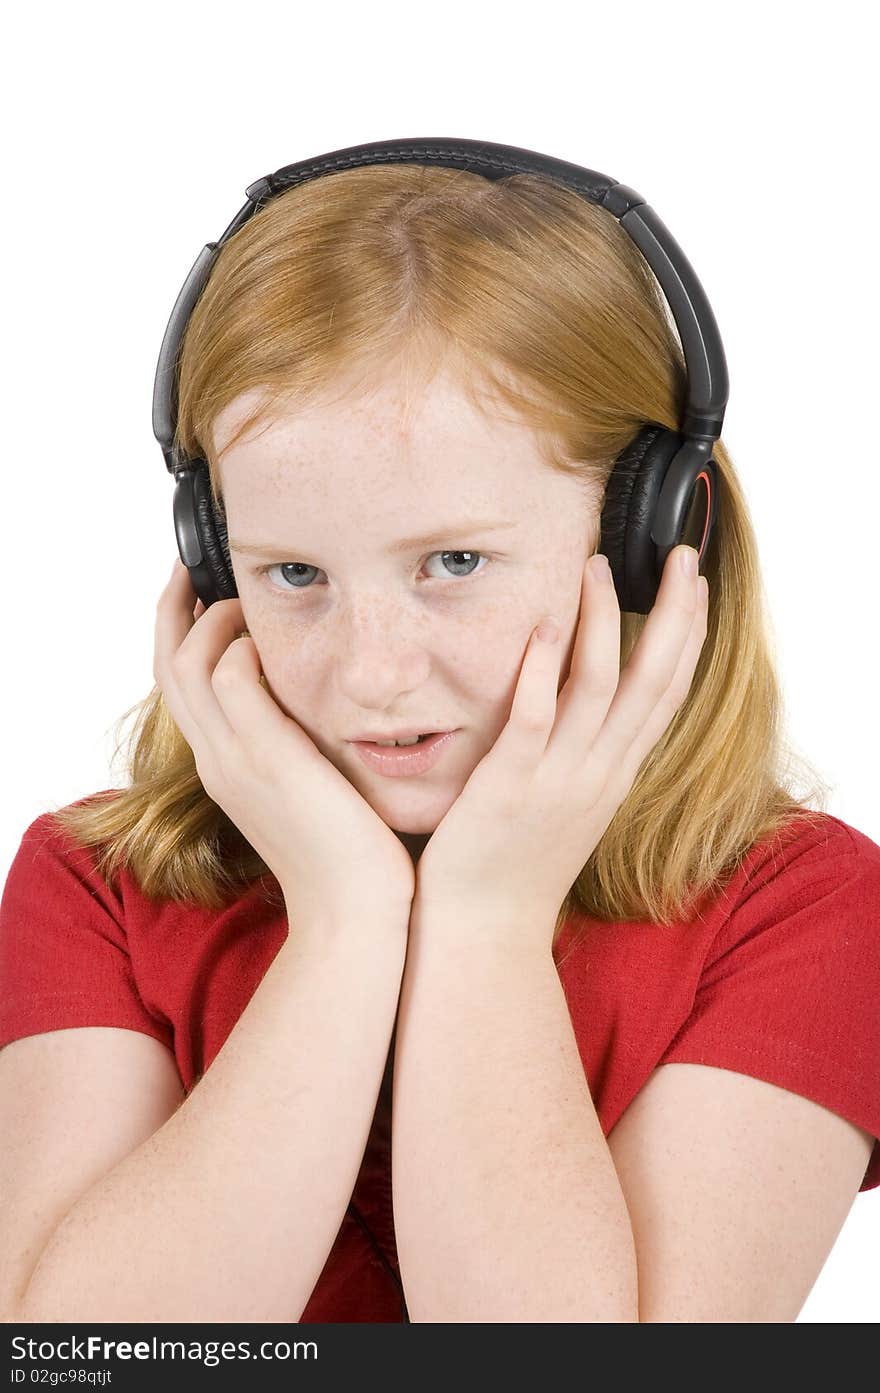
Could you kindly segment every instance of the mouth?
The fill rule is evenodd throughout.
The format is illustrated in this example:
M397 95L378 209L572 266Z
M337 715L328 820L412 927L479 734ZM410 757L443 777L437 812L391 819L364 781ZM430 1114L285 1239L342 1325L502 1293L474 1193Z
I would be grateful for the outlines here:
M458 733L458 729L447 731L425 733L414 745L392 746L382 746L373 741L355 741L351 742L363 762L371 769L383 775L392 777L424 774L429 772L453 743Z
M414 745L416 742L421 743L436 735L449 733L451 728L441 730L431 729L421 732L411 729L400 732L395 736L371 737L364 736L352 738L348 743L375 745L381 747L390 747L396 744Z
M411 748L415 744L422 744L437 735L449 732L427 732L419 735L414 739L402 737L398 740L359 740L352 743L367 744L377 748Z

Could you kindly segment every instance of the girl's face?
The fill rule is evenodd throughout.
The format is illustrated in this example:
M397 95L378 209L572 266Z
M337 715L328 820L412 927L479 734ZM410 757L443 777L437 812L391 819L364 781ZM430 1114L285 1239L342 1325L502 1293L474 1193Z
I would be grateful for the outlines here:
M559 619L563 646L560 687L568 674L578 618L583 568L598 540L598 503L587 503L582 483L545 466L530 428L482 416L441 369L416 403L407 402L399 381L390 381L370 397L278 415L266 431L244 439L219 460L231 558L245 621L257 648L268 687L279 706L294 719L416 857L506 723L529 634L545 614ZM401 729L459 731L431 771L424 775L392 779L365 767L351 742L362 734ZM219 453L257 397L249 392L232 403L215 421L214 444Z

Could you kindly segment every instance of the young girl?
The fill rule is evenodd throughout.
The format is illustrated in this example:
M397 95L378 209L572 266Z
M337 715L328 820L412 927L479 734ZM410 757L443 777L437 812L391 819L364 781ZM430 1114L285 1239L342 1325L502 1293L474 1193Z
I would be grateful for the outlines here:
M0 902L3 1305L7 1321L333 1322L794 1321L858 1193L880 1184L880 1025L877 1018L880 846L791 792L754 533L729 452L714 442L721 503L707 546L673 545L648 612L624 608L601 557L619 554L603 505L614 463L646 422L677 430L687 378L681 349L647 262L613 216L552 179L526 172L490 182L473 171L394 162L333 171L276 195L226 241L189 319L179 361L176 442L182 455L205 458L236 592L206 605L178 560L157 605L153 691L138 708L126 783L39 817L25 832ZM379 744L431 734L410 752Z

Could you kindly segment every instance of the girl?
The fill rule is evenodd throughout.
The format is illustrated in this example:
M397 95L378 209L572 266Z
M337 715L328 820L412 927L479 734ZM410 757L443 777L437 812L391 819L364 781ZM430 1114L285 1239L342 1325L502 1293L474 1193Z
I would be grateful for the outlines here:
M138 709L127 782L40 817L26 830L0 904L2 1098L5 1319L31 1321L794 1321L858 1192L880 1184L876 931L880 846L791 792L753 530L732 461L720 440L713 449L724 499L705 554L673 546L650 614L622 611L600 547L602 506L613 463L646 421L676 429L686 380L682 353L650 269L615 219L551 179L392 164L337 171L275 197L228 240L191 315L180 357L176 439L183 454L207 459L238 594L205 606L178 561L156 608L154 689ZM377 744L432 733L409 753Z

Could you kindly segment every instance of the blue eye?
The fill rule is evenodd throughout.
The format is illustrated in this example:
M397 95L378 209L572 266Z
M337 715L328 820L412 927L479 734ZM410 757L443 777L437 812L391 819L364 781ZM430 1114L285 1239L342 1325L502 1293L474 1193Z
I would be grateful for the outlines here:
M319 569L306 563L290 562L280 562L267 565L259 568L258 573L270 579L270 586L277 594L285 588L290 593L311 588L308 573L320 573ZM473 566L472 557L487 562L489 557L480 552L465 550L446 550L430 554L432 556L455 558L451 565L465 568L464 574L452 575L447 574L446 579L467 579L474 575L481 574L484 566L480 570L466 569ZM271 581L270 573L277 570L284 576L284 585L276 585ZM443 579L443 577L429 577L433 579ZM301 580L304 584L294 584ZM458 558L469 558L463 561Z

